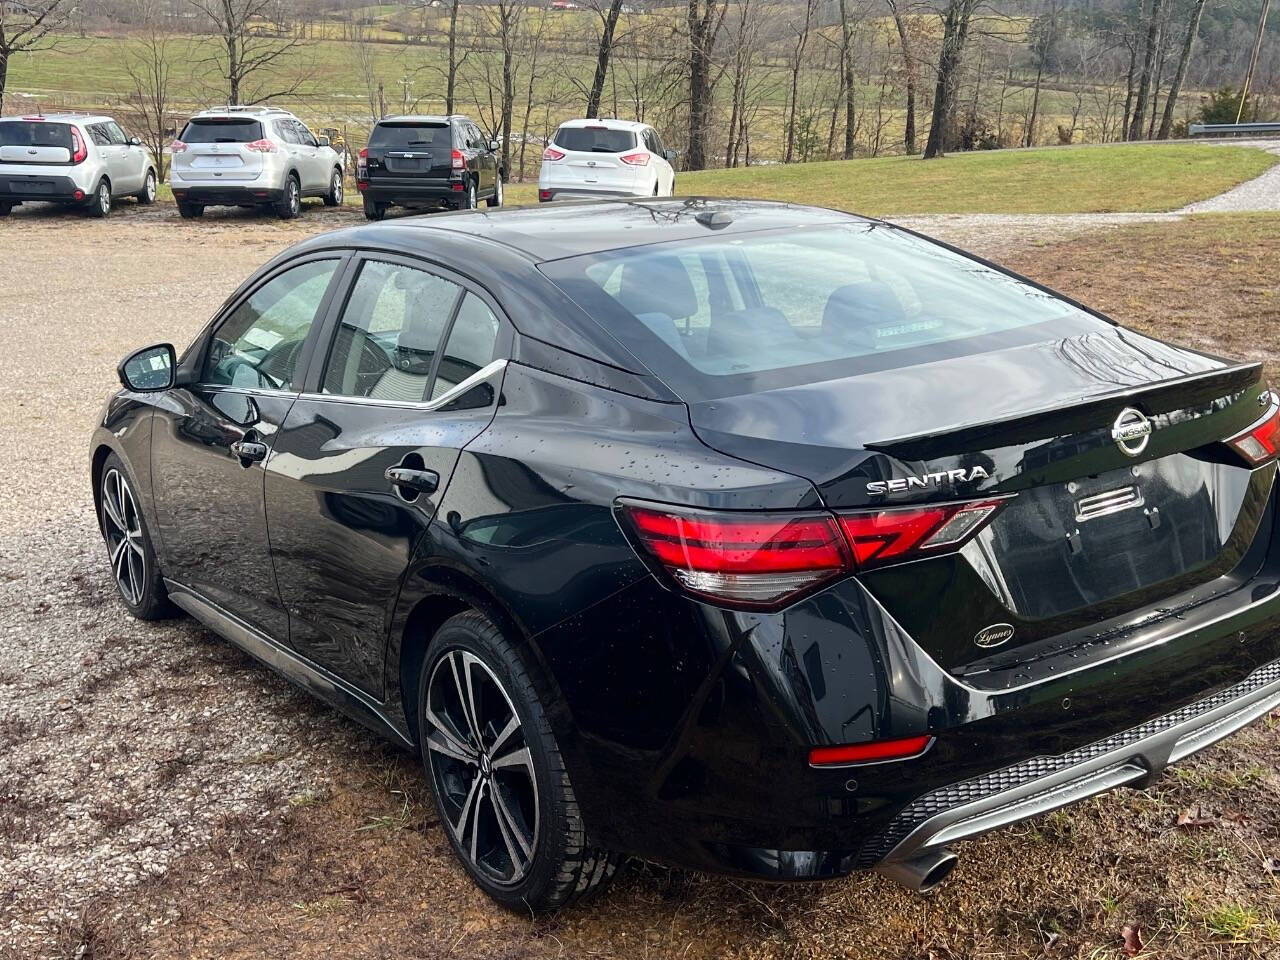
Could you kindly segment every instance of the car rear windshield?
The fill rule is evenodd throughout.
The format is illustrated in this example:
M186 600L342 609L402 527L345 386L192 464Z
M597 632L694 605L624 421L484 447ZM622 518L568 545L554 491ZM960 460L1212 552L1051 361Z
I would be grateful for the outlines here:
M695 401L921 363L1087 332L1115 329L1111 324L1033 285L919 237L886 225L854 223L760 232L623 249L544 263L539 268L579 305L687 400Z
M634 148L636 144L634 132L626 130L611 129L603 126L582 127L578 126L564 126L559 128L553 139L554 143L565 150L587 152L610 153L620 153Z
M384 124L375 127L369 142L370 148L389 149L424 149L438 148L448 150L452 148L450 128L447 124Z
M57 147L72 150L71 127L67 124L41 121L0 121L0 146Z
M203 118L190 120L178 139L186 143L250 143L264 138L262 125L259 121L243 118Z

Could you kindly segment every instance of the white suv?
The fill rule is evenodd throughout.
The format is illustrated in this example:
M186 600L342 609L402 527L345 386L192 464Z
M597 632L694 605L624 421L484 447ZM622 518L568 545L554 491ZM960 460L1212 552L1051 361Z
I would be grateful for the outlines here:
M80 114L53 114L0 118L0 217L8 214L13 207L34 200L82 206L93 216L104 217L110 212L114 199L134 195L140 203L149 204L155 201L157 180L154 162L137 137L128 137L112 117Z
M316 137L309 128L289 112L278 108L230 106L202 111L191 118L173 144L170 182L180 214L186 218L201 216L206 206L271 206L282 219L299 216L302 197L322 197L328 207L343 203L343 162L326 137Z
M575 197L644 197L673 195L675 175L673 165L677 151L668 150L655 130L647 124L610 119L580 119L562 124L544 150L539 178L539 202Z

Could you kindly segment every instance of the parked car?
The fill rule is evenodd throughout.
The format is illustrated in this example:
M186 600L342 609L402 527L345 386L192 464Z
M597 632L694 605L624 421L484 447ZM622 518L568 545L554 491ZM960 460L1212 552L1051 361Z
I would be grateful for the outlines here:
M132 196L145 205L155 202L157 182L154 160L137 137L128 137L117 122L109 116L77 114L0 117L0 217L8 214L13 207L29 201L42 201L81 206L93 216L106 217L116 199Z
M326 206L339 206L343 199L343 160L324 137L317 138L296 116L280 108L255 106L230 106L202 111L191 118L172 145L170 183L182 218L200 217L208 206L271 207L282 220L299 216L303 197L321 197Z
M1280 706L1280 531L1276 485L1280 398L1262 385L1260 363L1234 364L1129 330L1032 282L887 223L790 204L687 199L543 206L485 217L447 216L328 233L297 244L247 280L180 357L165 343L130 355L91 441L92 486L118 592L135 617L154 619L176 606L423 759L444 832L474 881L500 903L521 910L554 908L605 883L626 853L710 871L776 879L817 878L872 867L919 891L948 875L956 842L1122 785L1148 785L1167 767Z
M609 119L582 119L562 123L544 150L539 177L539 202L584 197L670 197L674 191L676 151L667 149L656 130L647 124Z
M357 167L357 188L362 193L365 216L371 220L381 220L392 205L418 209L446 208L475 209L482 198L491 207L502 206L504 172L497 156L500 142L489 138L466 116L428 116L408 115L384 118L375 125L366 148L360 151Z

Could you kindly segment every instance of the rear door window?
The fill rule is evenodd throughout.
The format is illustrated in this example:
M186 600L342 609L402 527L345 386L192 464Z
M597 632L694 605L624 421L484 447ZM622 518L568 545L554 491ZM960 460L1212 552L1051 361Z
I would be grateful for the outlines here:
M102 146L106 146L111 145L111 139L105 124L91 124L87 128L89 134L95 145Z
M114 121L103 124L104 125L111 144L116 145L126 145L127 139L122 129Z
M201 143L247 143L263 139L263 127L259 121L245 118L202 118L189 121L178 139L188 144Z
M429 150L435 148L446 150L452 149L452 137L448 124L391 124L383 123L374 128L369 144L370 148L398 150Z
M485 303L473 293L467 293L450 330L432 390L433 400L477 373L493 360L499 329L499 320Z
M462 289L458 284L432 273L397 263L369 260L364 262L342 312L323 375L323 392L344 396L404 402L425 401L441 338L453 315Z
M38 121L0 121L0 146L37 147L61 147L70 151L72 147L71 127L67 124Z
M576 127L565 126L558 129L554 139L554 144L567 150L584 152L621 153L634 148L636 144L635 134L631 131L612 129L602 126Z

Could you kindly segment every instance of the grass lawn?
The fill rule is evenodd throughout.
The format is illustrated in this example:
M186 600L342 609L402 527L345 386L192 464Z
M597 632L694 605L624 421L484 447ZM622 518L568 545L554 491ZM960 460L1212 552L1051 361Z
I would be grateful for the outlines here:
M1090 147L958 154L927 162L915 157L892 157L783 166L779 165L678 174L678 194L766 198L829 206L875 216L921 213L1059 213L1168 211L1218 194L1265 171L1280 159L1261 150L1193 144ZM536 203L535 184L512 184L507 194L510 203Z

